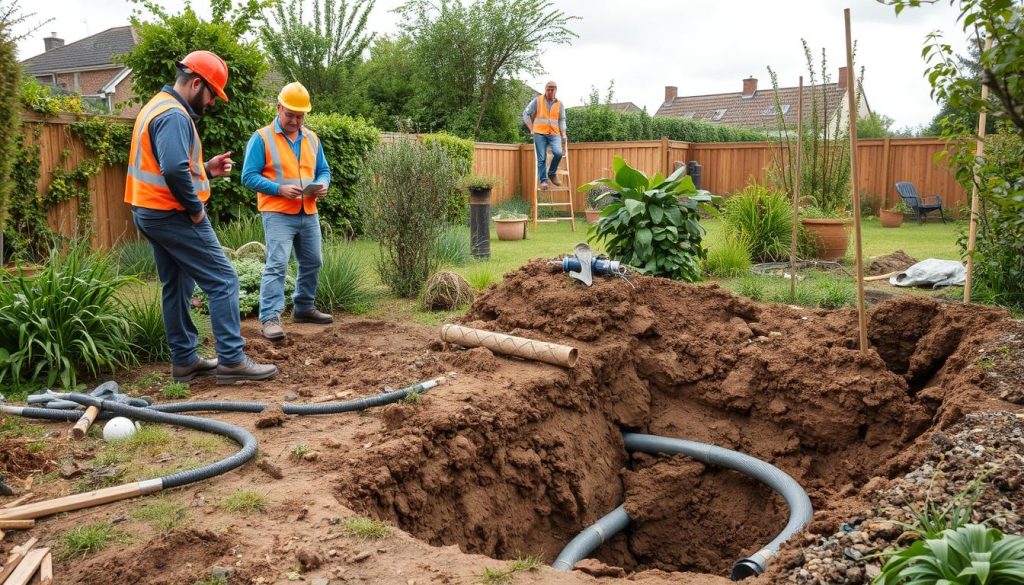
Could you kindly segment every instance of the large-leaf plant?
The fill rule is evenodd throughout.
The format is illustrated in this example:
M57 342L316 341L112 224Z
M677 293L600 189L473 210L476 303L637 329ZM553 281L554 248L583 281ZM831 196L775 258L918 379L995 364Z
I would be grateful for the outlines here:
M917 541L907 548L892 555L879 576L872 581L876 585L942 585L1007 585L1024 583L1024 537L1005 535L997 529L980 524L968 524L955 530L949 529L943 530L938 538L929 538Z
M590 228L589 240L602 242L609 255L643 273L691 282L699 280L701 263L707 256L701 242L705 231L698 221L698 206L711 202L712 196L698 193L683 166L667 178L657 172L650 177L631 167L620 156L613 159L613 177L598 179L581 187L580 191L588 191L600 185L611 189L599 197L600 202L610 202L602 208L597 223Z

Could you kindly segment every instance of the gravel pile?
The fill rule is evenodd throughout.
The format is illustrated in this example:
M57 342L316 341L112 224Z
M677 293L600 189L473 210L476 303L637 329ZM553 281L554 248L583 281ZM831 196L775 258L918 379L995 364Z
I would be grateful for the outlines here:
M929 501L941 507L953 501L958 495L971 490L972 484L980 478L978 499L974 505L974 521L988 520L988 524L1008 534L1024 534L1024 415L1006 412L983 412L968 415L948 432L933 432L927 457L920 466L903 476L887 483L885 487L867 496L871 506L871 512L850 519L834 534L806 547L795 557L790 557L774 582L809 584L868 584L879 572L885 560L871 555L909 545L916 537L894 521L912 523L907 503L919 510Z

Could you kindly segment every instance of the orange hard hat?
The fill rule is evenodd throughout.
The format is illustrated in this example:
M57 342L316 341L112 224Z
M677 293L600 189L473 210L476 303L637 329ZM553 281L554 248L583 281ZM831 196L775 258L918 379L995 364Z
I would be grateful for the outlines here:
M214 53L206 50L198 50L190 53L177 64L181 67L186 68L197 74L207 83L220 99L227 102L228 98L224 90L227 84L229 72L228 67L224 60Z
M278 102L287 109L296 112L307 112L311 111L311 101L309 92L301 83L296 81L285 85L280 92L278 98Z

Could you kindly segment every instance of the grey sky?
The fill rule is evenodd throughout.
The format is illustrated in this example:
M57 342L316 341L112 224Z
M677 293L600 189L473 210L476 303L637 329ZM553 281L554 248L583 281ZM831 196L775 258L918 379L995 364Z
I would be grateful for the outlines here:
M583 102L594 85L603 95L614 78L616 101L631 101L653 113L663 101L665 85L679 86L679 96L739 91L746 76L758 77L760 89L770 88L767 65L779 73L780 86L796 86L798 76L807 74L800 40L804 37L817 54L825 47L833 75L846 62L843 9L851 7L853 36L859 42L855 68L865 67L865 93L872 109L894 118L898 127L928 123L939 109L929 97L930 87L923 76L925 65L920 54L926 34L941 29L956 51L965 52L966 41L956 22L956 10L946 2L904 11L898 18L891 7L869 0L797 0L775 1L741 0L555 0L555 6L582 19L571 26L580 35L570 46L548 47L544 58L545 74L525 80L539 90L548 78L558 81L560 97L570 106ZM57 0L35 4L22 1L23 10L36 10L36 20L54 19L18 45L20 60L42 52L44 38L54 31L68 43L112 27L126 25L135 5L124 0ZM368 25L375 33L395 33L398 17L391 11L401 0L379 0ZM193 5L199 14L209 16L209 0L194 0ZM162 4L174 12L184 6L183 0L164 0Z

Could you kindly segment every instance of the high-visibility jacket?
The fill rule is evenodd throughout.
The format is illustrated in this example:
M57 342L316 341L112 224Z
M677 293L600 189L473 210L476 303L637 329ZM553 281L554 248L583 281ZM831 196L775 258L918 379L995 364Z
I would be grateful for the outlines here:
M297 160L294 151L284 135L275 131L274 123L257 131L264 143L266 164L261 174L271 181L280 185L293 185L303 188L315 180L316 159L321 145L316 134L305 127L301 129L300 156ZM306 196L296 199L289 199L285 197L258 193L258 211L270 211L291 214L298 214L301 208L307 214L317 214L316 197Z
M533 123L533 132L536 133L550 135L561 135L559 122L561 105L560 101L556 99L549 110L544 96L537 96L537 108Z
M161 91L154 96L140 112L134 125L128 163L125 198L125 202L137 207L159 210L175 210L184 211L184 208L168 187L153 151L149 130L150 123L159 115L172 109L177 108L188 117L188 110L171 94ZM193 131L193 139L189 162L192 179L196 194L204 204L210 198L210 183L206 173L201 142L194 122L189 115Z

